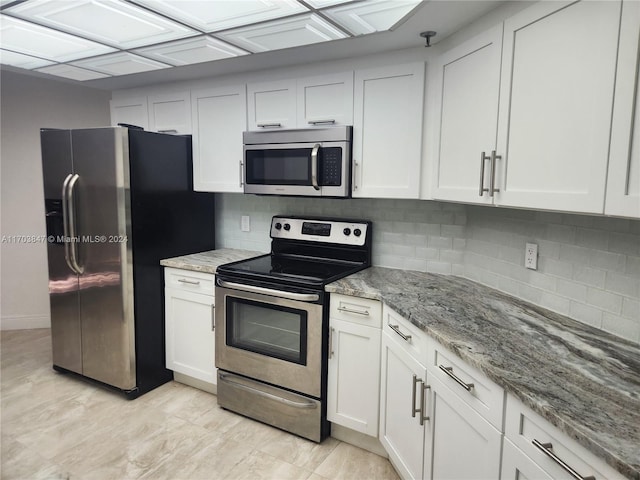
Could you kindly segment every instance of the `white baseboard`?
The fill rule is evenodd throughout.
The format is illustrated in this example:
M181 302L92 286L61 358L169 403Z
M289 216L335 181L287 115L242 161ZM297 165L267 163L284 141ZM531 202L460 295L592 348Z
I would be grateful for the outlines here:
M49 315L12 315L10 316L4 316L0 317L0 330L12 330L27 329L50 328L51 324Z

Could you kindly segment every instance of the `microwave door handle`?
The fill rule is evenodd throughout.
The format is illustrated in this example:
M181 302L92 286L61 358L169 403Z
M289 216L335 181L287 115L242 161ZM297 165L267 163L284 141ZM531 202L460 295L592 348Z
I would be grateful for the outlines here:
M318 153L320 148L320 144L315 144L312 150L311 155L311 159L312 181L312 185L315 190L320 190L318 183Z

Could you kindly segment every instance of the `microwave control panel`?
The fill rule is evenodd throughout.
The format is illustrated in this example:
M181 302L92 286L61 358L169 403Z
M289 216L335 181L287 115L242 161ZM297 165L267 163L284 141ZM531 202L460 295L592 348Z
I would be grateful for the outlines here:
M339 147L329 147L321 149L321 162L320 185L325 186L340 186L342 183L342 149Z

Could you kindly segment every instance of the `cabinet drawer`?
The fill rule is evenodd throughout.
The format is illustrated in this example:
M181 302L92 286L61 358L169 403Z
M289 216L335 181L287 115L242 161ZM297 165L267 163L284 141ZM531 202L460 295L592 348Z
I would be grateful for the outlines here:
M381 327L382 311L382 306L381 301L339 294L331 294L330 301L330 317L337 319L379 328Z
M165 267L165 287L209 295L214 295L214 280L215 276L212 274L186 270Z
M436 376L466 403L479 413L498 430L503 431L504 390L487 377L484 373L466 363L454 354L432 340L433 344L428 367L432 374Z
M624 479L622 475L573 439L526 406L512 395L507 395L505 434L507 438L553 478L573 478L567 469L572 469L583 477L593 476L597 480L603 480ZM564 468L561 463L565 464Z
M421 330L385 304L383 307L383 330L401 346L407 352L415 359L422 364L426 364L428 343L426 334Z

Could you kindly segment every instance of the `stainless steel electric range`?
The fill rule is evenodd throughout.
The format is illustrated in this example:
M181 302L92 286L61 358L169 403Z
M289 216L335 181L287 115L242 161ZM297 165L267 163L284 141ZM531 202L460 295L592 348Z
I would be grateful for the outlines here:
M326 418L326 396L329 330L329 294L323 291L326 284L371 266L372 225L370 221L274 216L271 225L271 253L221 266L217 269L215 295L216 301L216 366L218 370L218 404L225 408L318 442L330 434L330 425Z

